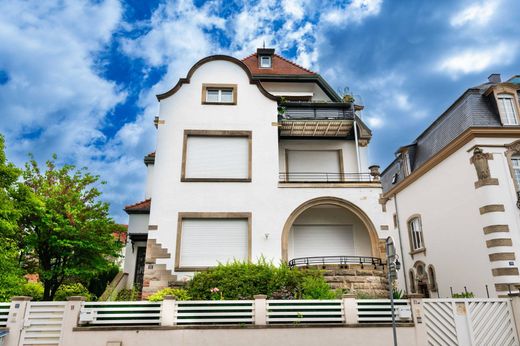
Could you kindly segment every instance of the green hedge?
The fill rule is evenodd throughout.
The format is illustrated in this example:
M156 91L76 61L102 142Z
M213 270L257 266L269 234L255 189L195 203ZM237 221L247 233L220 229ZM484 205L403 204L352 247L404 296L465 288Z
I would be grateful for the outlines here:
M204 272L197 273L187 286L187 290L192 299L197 300L222 299L237 300L253 299L253 295L262 294L266 295L271 299L333 299L337 295L329 288L320 271L316 270L308 270L290 269L287 265L283 264L278 267L262 259L257 263L249 263L236 261L232 263L223 264ZM211 291L218 287L218 294Z

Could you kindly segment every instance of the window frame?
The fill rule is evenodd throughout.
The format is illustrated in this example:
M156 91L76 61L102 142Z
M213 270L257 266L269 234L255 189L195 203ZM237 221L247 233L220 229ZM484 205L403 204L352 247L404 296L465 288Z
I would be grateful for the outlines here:
M272 57L268 55L261 55L259 61L259 67L262 68L272 68ZM264 66L263 63L264 57L266 60L267 58L269 62L268 66Z
M410 255L418 254L426 251L424 236L423 226L422 221L420 214L414 214L408 218L407 223L408 232L410 249ZM421 230L418 232L412 229L412 224L414 220L418 220L418 224ZM415 233L419 235L420 239L415 239L414 234ZM415 244L420 245L420 247L416 247Z
M202 86L201 100L201 104L206 105L237 105L237 91L238 87L237 84L215 84L203 83ZM232 90L232 102L226 102L216 101L218 102L211 101L207 101L207 94L208 90L219 90L219 99L221 99L221 90Z
M215 266L201 267L197 267L181 266L180 262L182 242L182 233L183 221L187 219L238 219L247 220L248 227L247 232L247 261L252 262L252 212L179 212L178 215L177 230L175 256L175 262L174 264L175 272L193 272L204 271L214 267Z
M427 268L427 274L428 278L429 286L430 291L435 292L438 290L437 279L437 277L435 269L433 265L431 264L429 264Z
M505 126L519 126L520 124L518 104L518 101L514 94L507 92L501 92L496 94L497 106L499 112L502 124ZM512 115L516 123L509 123L509 118L507 115L507 111L505 105L505 101L502 105L503 99L508 99L511 103L513 113Z
M184 130L181 170L181 182L252 182L252 131L232 130ZM242 137L248 139L248 176L245 178L191 178L186 176L187 149L189 137Z

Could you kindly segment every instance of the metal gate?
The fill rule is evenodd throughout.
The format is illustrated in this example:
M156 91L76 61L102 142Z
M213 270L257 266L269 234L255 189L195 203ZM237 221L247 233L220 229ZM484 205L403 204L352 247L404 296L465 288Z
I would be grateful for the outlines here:
M423 303L424 319L428 345L461 345L466 346L519 345L518 337L512 312L510 299L424 299Z
M29 302L28 305L23 330L21 336L20 345L60 345L61 333L66 302Z

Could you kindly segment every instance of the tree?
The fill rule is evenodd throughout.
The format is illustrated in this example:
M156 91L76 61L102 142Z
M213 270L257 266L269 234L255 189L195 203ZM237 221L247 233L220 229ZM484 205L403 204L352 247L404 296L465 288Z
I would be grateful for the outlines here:
M65 165L59 169L56 164L56 155L46 163L44 172L33 158L27 163L22 174L23 184L33 197L22 199L21 207L24 211L20 221L17 240L23 254L23 261L26 266L33 264L44 286L43 300L52 300L61 284L67 279L72 278L87 280L108 267L112 259L118 256L122 245L114 239L113 232L125 231L110 218L108 204L100 200L101 193L96 187L99 183L99 177L89 173L86 168L78 169L71 165ZM20 188L19 193L23 195L28 192Z
M16 201L13 195L16 190L16 182L20 175L21 171L15 167L12 163L8 163L6 157L4 149L4 139L0 134L0 271L2 278L0 281L0 301L7 301L12 295L16 295L20 287L24 282L21 269L18 262L19 254L15 242L11 239L16 233L18 221L21 215L20 211L16 207Z

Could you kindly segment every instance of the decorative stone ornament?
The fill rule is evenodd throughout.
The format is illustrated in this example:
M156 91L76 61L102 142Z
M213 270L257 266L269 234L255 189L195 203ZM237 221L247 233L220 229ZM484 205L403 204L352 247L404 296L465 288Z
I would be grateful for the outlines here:
M470 161L475 167L477 174L479 180L482 180L490 178L490 173L489 168L488 161L490 158L490 154L488 153L483 153L482 149L478 148L474 148L473 155Z
M475 189L486 185L498 185L498 179L491 178L491 176L488 161L493 159L493 155L490 153L484 153L482 149L476 147L473 152L473 156L470 159L470 163L474 165L477 175L478 179L475 183Z
M373 165L369 167L370 173L373 179L373 181L379 181L380 179L380 166L378 165Z

